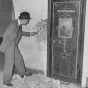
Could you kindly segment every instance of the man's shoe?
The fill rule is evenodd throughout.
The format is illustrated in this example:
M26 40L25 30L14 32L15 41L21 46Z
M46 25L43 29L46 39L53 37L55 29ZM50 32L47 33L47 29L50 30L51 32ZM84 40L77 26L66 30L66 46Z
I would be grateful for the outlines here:
M3 83L4 85L9 86L14 86L14 85L10 83L6 83L8 84Z

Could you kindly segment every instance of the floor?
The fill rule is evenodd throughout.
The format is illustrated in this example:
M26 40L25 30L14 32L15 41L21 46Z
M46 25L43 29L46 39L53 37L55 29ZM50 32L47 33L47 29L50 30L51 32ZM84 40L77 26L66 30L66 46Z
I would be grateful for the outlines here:
M52 78L47 77L41 74L33 74L30 76L26 76L23 78L22 78L19 76L15 74L14 75L12 78L11 83L15 86L9 87L5 85L3 85L3 75L4 74L0 73L0 88L83 88L81 87L78 85L77 85L70 83L61 82L60 80L56 80Z

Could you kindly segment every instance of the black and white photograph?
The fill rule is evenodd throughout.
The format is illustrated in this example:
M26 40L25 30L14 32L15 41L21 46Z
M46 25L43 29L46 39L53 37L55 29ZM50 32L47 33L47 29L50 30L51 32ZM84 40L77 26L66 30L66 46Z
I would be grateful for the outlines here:
M88 4L87 0L0 0L0 88L88 88L88 68L87 70L88 64L88 28L88 12L87 7L88 9Z

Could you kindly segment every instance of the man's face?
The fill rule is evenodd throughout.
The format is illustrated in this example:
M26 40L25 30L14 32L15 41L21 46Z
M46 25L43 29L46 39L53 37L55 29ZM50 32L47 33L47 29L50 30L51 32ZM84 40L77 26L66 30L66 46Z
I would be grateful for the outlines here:
M30 19L24 19L23 22L24 25L27 25L29 23Z

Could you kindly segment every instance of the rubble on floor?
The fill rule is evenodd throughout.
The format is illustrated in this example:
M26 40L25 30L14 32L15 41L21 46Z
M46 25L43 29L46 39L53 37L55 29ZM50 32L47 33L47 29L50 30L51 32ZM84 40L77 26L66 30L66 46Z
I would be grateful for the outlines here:
M0 88L82 88L77 85L70 83L68 84L70 85L61 84L59 80L56 80L45 76L41 74L34 74L30 76L26 76L23 78L22 78L18 75L14 74L14 75L11 82L14 86L12 87L8 87L4 85L3 84L3 75L4 74L0 73Z

